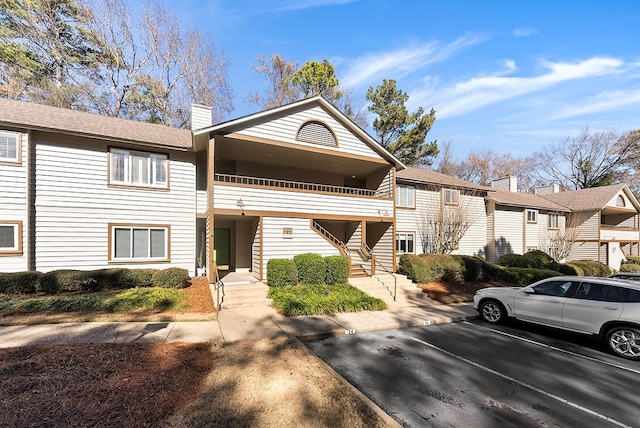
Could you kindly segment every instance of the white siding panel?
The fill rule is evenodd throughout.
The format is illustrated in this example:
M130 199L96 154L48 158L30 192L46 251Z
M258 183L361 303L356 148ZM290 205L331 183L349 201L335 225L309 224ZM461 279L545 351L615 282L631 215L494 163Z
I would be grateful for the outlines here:
M567 256L567 261L576 260L591 260L598 261L598 242L586 242L580 241L574 243L572 247L571 251L568 257Z
M21 133L21 164L11 165L0 165L0 220L22 222L22 246L23 250L22 255L12 256L0 256L0 272L16 272L28 270L28 256L27 252L28 234L28 221L27 210L28 206L27 193L28 185L27 172L29 139L27 133Z
M592 212L585 212L577 213L578 219L578 239L583 240L597 240L599 231L599 216L597 211Z
M237 132L237 134L269 139L295 144L307 147L320 147L328 150L380 159L382 158L372 149L321 107L317 106L312 108L278 118L268 122L248 127ZM299 141L296 140L296 134L300 126L308 120L315 120L320 121L330 127L336 136L338 143L338 148Z
M484 256L486 252L487 220L486 215L486 210L483 197L466 195L462 195L461 199L462 205L462 209L466 212L465 216L472 220L473 222L459 243L459 249L453 253L458 254L472 256Z
M236 204L241 197L245 205L245 211L278 212L344 216L360 216L379 217L378 210L384 210L393 211L393 201L388 199L344 196L338 195L267 189L254 187L244 187L220 184L215 184L214 208L239 210Z
M323 256L336 255L340 254L338 250L321 236L311 229L309 219L263 217L263 226L262 230L263 236L263 272L266 277L266 269L268 261L273 258L280 258L291 259L296 255L310 252L319 254ZM283 228L291 228L293 231L292 238L283 238Z
M195 191L195 162L192 154L180 153L170 155L170 191L162 191L132 188L113 188L107 186L107 145L94 145L78 139L61 140L43 137L36 147L36 269L43 271L66 268L89 269L121 266L117 263L108 263L108 223L156 225L167 225L171 227L170 243L171 263L129 264L124 266L163 268L178 267L188 269L191 275L195 273L196 204Z
M505 254L510 253L523 254L524 250L523 245L523 223L524 219L522 209L502 207L497 207L494 213L494 237L496 252L496 260Z

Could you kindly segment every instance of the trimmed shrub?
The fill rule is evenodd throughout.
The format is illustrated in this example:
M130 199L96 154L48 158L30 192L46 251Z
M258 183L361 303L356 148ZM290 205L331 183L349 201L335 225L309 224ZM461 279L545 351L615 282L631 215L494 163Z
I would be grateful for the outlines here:
M345 284L348 282L350 267L348 258L343 256L328 256L324 258L326 265L326 276L325 281L327 285L341 284Z
M640 265L640 256L625 256L626 260L625 264L635 264Z
M494 273L496 277L492 279L499 282L517 285L528 285L537 281L551 277L561 275L558 271L542 269L510 267L499 266Z
M570 263L565 263L567 264L559 264L558 267L558 271L565 275L582 276L584 276L584 270L578 266Z
M293 259L297 267L298 273L298 280L301 284L310 285L322 285L325 281L327 268L325 260L320 254L314 253L304 253L294 256Z
M487 279L492 277L493 273L496 269L495 265L489 263L480 257L474 256L455 255L454 258L460 261L464 264L464 282L477 282L486 281Z
M532 250L525 253L522 257L528 261L529 261L529 267L540 269L554 270L557 271L558 269L558 263L548 254L540 250Z
M409 254L402 254L399 259L398 272L401 274L405 275L415 283L427 283L435 280L430 276L431 272L427 269L427 265L426 261L417 255Z
M583 272L583 276L593 276L602 277L607 276L611 273L611 269L606 265L600 262L591 260L573 260L569 262L570 265L579 267Z
M42 276L42 272L32 271L23 271L25 272L0 273L0 294L27 294L34 293L39 286L39 281Z
M620 272L636 273L640 273L640 264L632 263L622 263L620 268Z
M267 282L270 287L288 287L296 285L298 282L298 270L296 264L293 260L287 259L275 258L269 260L267 264Z
M152 277L152 281L153 285L165 288L184 288L187 286L189 278L188 272L186 269L178 268L168 268L163 270L159 270L153 273Z
M528 260L524 259L522 255L513 253L509 253L499 257L498 264L502 266L513 267L528 267Z
M465 266L462 260L451 255L431 254L423 254L419 256L427 263L427 269L431 272L430 276L434 278L433 280L439 280L448 282L461 283L465 281Z

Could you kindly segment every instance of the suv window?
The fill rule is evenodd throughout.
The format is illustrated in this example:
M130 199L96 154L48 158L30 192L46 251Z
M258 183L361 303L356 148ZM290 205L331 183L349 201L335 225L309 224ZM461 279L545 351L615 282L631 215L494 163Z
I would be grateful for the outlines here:
M623 301L626 302L631 302L636 303L640 302L640 290L637 290L628 288L624 288L623 291Z
M538 294L544 295L557 296L561 297L565 296L573 284L571 281L551 281L536 285L533 289Z

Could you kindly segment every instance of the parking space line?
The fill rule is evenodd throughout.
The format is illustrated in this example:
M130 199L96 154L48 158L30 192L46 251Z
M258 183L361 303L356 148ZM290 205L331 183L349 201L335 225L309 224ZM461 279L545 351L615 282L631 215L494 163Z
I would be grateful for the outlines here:
M638 374L640 374L640 370L627 367L606 361L593 357L567 350L540 342L521 336L484 326L474 324L464 320L465 324L481 329L487 330L499 334L515 339L528 343L570 355L575 356L612 367Z
M403 331L401 333L410 339L428 347L443 353L451 357L502 378L508 381L541 394L588 414L607 421L617 426L624 428L634 428L612 418L558 396L526 383L513 378L482 365L430 343L412 336Z

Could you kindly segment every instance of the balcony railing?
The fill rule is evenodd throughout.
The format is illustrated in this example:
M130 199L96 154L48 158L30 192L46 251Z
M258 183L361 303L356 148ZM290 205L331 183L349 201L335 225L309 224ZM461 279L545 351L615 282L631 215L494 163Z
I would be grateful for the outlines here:
M376 190L320 184L274 179L224 174L215 173L214 180L219 183L236 184L283 189L301 190L305 191L331 193L347 195L352 195L374 197L391 197L391 194L383 194L389 192L383 192Z

